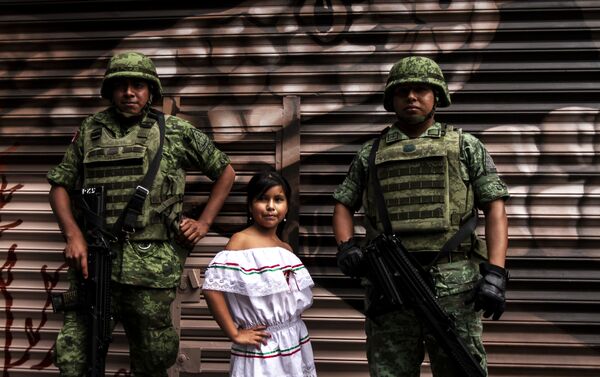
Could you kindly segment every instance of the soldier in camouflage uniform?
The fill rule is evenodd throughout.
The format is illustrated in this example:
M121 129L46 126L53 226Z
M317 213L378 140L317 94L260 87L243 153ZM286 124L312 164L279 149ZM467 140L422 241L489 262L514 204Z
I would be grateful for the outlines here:
M122 322L129 341L131 369L135 376L167 376L167 370L176 360L179 340L171 320L170 309L189 249L206 235L231 188L235 175L228 157L216 148L208 136L186 121L177 117L165 115L166 124L163 151L158 171L139 215L135 219L135 230L111 245L115 256L112 268L112 311L116 322ZM47 177L51 185L50 202L66 240L65 257L70 267L68 276L73 287L77 274L87 278L87 248L85 239L72 214L70 193L77 187L104 186L106 194L106 229L111 229L148 170L149 163L159 148L160 136L156 113L149 106L162 98L162 87L153 62L141 53L129 52L115 55L110 59L101 88L101 96L111 101L110 107L85 119L68 148L62 162L48 173ZM83 376L86 369L86 328L78 312L66 312L64 325L57 338L55 360L63 376ZM205 208L197 220L181 216L186 170L200 170L214 182Z
M369 171L368 158L374 141L366 142L357 153L343 182L334 192L336 202L333 218L333 227L338 245L337 264L344 274L355 277L366 275L365 261L359 243L354 239L353 215L362 205L365 213L366 243L384 231L377 209L373 183L373 173L378 175L393 231L402 239L403 244L432 275L436 295L441 306L455 317L458 333L486 371L488 366L482 342L481 308L485 317L498 319L504 310L507 273L504 267L507 245L507 221L504 202L509 196L507 187L498 176L495 165L482 143L470 134L434 120L435 108L450 106L450 97L441 69L429 58L414 56L402 59L391 68L384 94L384 109L397 113L397 121L382 133L374 164L376 172ZM419 376L421 364L427 349L434 376L461 376L423 323L410 308L395 309L387 307L380 293L364 278L368 318L366 319L367 353L371 376L385 377L398 376ZM435 260L440 249L470 217L477 215L477 208L485 212L485 244L471 231L452 253Z

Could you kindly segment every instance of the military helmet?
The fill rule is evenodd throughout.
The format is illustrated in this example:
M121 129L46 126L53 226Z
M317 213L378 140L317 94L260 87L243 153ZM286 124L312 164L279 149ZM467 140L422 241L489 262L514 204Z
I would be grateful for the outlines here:
M123 77L130 78L144 79L149 82L154 100L158 100L162 98L163 90L154 64L150 58L143 54L138 52L125 52L114 55L110 60L104 76L101 88L101 97L108 99L112 99L112 89L110 83L114 79Z
M410 56L402 59L394 64L390 70L387 81L384 93L384 108L389 111L394 112L393 100L395 87L400 84L405 83L418 83L427 84L433 87L438 97L437 107L448 107L451 103L450 95L441 69L437 63L431 59L420 56Z

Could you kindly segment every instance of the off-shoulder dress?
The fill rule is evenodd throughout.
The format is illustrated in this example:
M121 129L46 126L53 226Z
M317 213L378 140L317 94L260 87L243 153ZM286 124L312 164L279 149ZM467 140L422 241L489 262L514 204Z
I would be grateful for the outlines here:
M231 355L230 375L234 377L260 376L287 377L312 377L316 375L312 349L306 325L301 318L301 314L312 305L312 294L313 280L304 265L296 255L282 247L266 247L241 250L224 250L218 253L209 264L206 271L203 290L223 291L234 322L241 328L249 328L264 324L271 335L266 344L259 347L232 344Z

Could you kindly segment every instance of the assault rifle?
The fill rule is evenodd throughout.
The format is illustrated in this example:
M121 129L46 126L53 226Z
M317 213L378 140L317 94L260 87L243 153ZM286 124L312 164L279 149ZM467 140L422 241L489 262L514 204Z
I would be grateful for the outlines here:
M52 304L54 312L61 312L76 310L84 314L87 332L87 366L86 377L104 377L106 356L112 337L111 293L110 286L113 255L111 251L109 240L115 238L104 229L105 192L102 187L82 189L81 195L76 194L74 199L82 213L82 220L80 225L84 231L88 249L88 279L78 276L76 286L64 293L52 294Z
M376 284L393 306L398 307L406 305L414 309L417 315L422 318L442 348L451 359L455 361L457 368L462 371L462 375L469 377L486 377L485 372L459 336L454 325L454 319L440 307L433 292L433 283L429 276L404 247L398 238L394 235L381 234L370 243L365 250L365 254L370 266L370 279Z

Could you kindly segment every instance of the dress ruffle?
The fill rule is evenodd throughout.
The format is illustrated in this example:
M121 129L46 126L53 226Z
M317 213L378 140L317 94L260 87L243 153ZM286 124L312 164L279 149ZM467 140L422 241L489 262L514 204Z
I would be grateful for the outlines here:
M313 287L314 283L308 271L298 257L291 252L281 247L270 247L241 250L223 250L214 257L207 268L203 285L203 289L214 290L239 294L252 297L268 296L290 290L290 284L295 284L298 290Z

